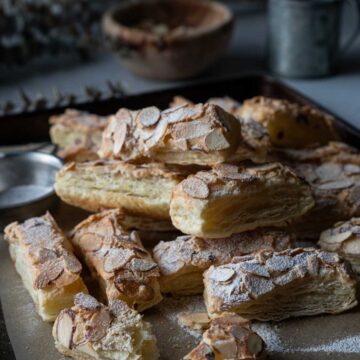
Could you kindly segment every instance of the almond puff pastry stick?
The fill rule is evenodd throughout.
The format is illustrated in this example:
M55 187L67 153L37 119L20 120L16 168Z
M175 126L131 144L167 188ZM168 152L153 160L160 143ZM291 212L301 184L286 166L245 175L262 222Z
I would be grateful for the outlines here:
M143 161L148 158L165 163L188 165L186 164L208 165L223 162L234 153L241 141L240 126L238 120L218 106L210 104L199 104L193 105L186 104L160 111L156 106L149 107L136 111L130 111L124 108L120 109L116 115L112 117L103 134L101 146L98 153L102 159L118 159L128 161Z
M50 125L50 136L53 143L59 146L59 150L58 155L68 161L85 161L98 159L97 152L101 142L102 133L106 126L109 118L73 109L67 109L63 114L50 117L49 121Z
M149 254L144 248L136 231L126 231L121 225L117 218L120 210L110 210L91 216L76 226L72 234L72 241L76 250L81 256L90 270L93 277L99 285L102 298L108 302L115 299L125 301L128 305L136 310L141 311L153 306L162 300L158 279L160 275L158 267Z
M206 360L210 359L223 360L263 360L267 358L266 350L266 346L262 338L255 332L251 328L249 321L234 314L229 313L211 320L209 329L205 331L200 344L184 357L184 360Z
M79 292L87 292L87 289L80 275L82 268L81 264L73 254L71 245L50 214L46 213L44 216L28 219L22 224L15 222L9 225L5 229L5 235L4 239L9 243L9 249L10 255L15 264L15 268L21 277L24 285L30 294L35 304L38 313L43 321L54 321L60 310L71 305L75 294Z
M56 320L52 331L55 342L55 346L59 352L74 359L81 360L105 360L109 359L124 360L155 360L159 358L159 353L156 344L156 339L152 332L151 324L142 320L142 316L132 309L128 307L125 302L118 300L111 300L108 307L98 302L94 297L79 292L75 297L74 306L62 310Z
M356 278L348 262L342 259L335 253L308 248L287 249L281 252L271 252L265 251L257 254L234 258L231 262L225 265L210 267L204 274L204 283L205 287L204 296L206 306L210 317L214 317L225 312L233 312L245 318L263 321L279 321L290 317L307 316L315 315L324 313L335 314L351 309L357 305L356 292Z
M169 209L171 196L173 189L184 177L181 173L175 170L171 170L161 164L132 164L119 161L105 160L99 160L94 162L76 163L71 163L65 166L56 176L55 189L58 196L66 203L91 211L100 211L104 209L122 208L132 213L162 219L169 219Z
M237 113L236 117L246 120L251 119L263 124L267 129L272 144L277 147L298 148L305 147L316 144L324 145L331 141L338 139L338 135L335 129L333 117L325 114L316 109L290 102L286 100L258 96L245 101Z
M318 244L323 250L328 251L333 251L338 253L342 257L350 262L354 270L359 274L360 272L360 218L353 218L348 221L340 222L336 223L333 227L322 232Z
M202 171L188 177L175 187L172 196L170 207L170 215L174 226L184 233L207 238L217 238L226 237L232 234L261 227L282 225L291 218L297 217L305 213L314 206L314 202L310 187L305 181L301 179L290 169L278 163L264 165L245 168L227 164L219 164L209 171Z
M159 267L161 275L160 280L161 291L164 293L170 293L176 295L186 295L201 294L203 291L203 272L212 265L221 265L230 262L233 257L245 255L257 252L261 250L281 251L292 247L293 241L291 236L280 230L264 228L246 232L235 234L229 237L220 239L205 239L193 236L180 236L172 241L162 241L153 248L153 256Z

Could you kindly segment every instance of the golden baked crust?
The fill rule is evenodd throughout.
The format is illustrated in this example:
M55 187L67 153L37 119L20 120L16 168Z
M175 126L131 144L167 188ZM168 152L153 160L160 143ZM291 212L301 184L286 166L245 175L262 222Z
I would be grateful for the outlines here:
M193 236L179 236L174 241L160 242L153 250L153 256L159 267L161 275L160 280L161 291L164 293L170 293L180 295L202 294L203 290L203 272L212 265L220 265L231 261L232 257L245 255L263 250L267 250L280 251L292 247L292 238L285 232L273 229L258 229L256 230L235 234L227 238L217 239L204 239Z
M199 345L183 358L186 360L206 360L210 359L227 360L261 360L266 358L266 347L264 342L260 336L251 329L250 322L234 314L224 314L223 316L213 319L210 324L210 328L204 332L202 340Z
M292 170L278 163L243 168L227 164L220 164L209 171L203 171L189 177L176 186L173 192L170 207L170 215L174 226L184 233L195 235L200 237L217 238L225 237L235 233L266 226L280 226L290 219L300 216L313 207L314 203L309 185L298 177Z
M71 308L67 308L61 311L54 324L52 332L55 342L55 346L59 352L74 359L83 360L107 359L126 360L136 360L140 359L149 360L155 360L159 358L155 337L152 333L152 329L150 324L142 320L142 316L135 311L129 308L126 303L118 300L111 300L108 307L100 303L94 297L79 292L75 297L75 304Z
M44 321L54 321L60 310L71 305L75 294L80 291L87 291L86 287L80 275L82 268L81 264L73 254L71 245L50 214L48 213L43 216L30 219L21 224L17 222L12 223L6 227L4 239L9 243L9 249L11 257L15 264L16 269L23 281L24 286L29 292L36 306L38 313Z
M150 158L156 161L177 164L187 164L210 165L225 161L230 155L234 153L240 141L240 127L237 119L217 106L209 104L201 104L193 105L185 104L162 111L153 106L136 111L130 111L124 108L120 109L111 119L103 134L101 146L98 153L101 158L108 159L112 158L124 160L141 161L145 158Z
M49 122L51 126L50 129L50 136L53 143L59 146L59 150L58 155L68 161L86 161L98 159L97 152L100 145L102 132L105 128L109 117L103 117L85 112L72 109L67 109L63 114L50 117Z
M335 223L342 220L346 220L354 216L360 216L360 166L355 164L348 164L325 162L320 165L314 164L300 164L295 167L296 172L307 180L312 187L313 193L315 200L315 207L306 214L299 218L289 222L289 231L293 232L300 238L317 239L322 231L330 227Z
M108 301L115 299L119 299L124 301L131 307L137 310L141 311L155 305L162 300L158 279L160 275L157 264L152 260L151 256L144 248L136 231L128 232L121 226L118 218L119 210L111 210L96 214L91 216L76 226L72 234L72 241L77 251L85 261L93 276L99 283L104 298Z
M356 279L349 264L340 258L337 254L314 249L302 249L298 248L276 252L262 252L255 255L234 258L230 264L210 267L204 274L204 283L205 287L204 296L208 312L211 318L225 311L234 312L246 318L264 321L274 320L278 321L291 317L316 315L323 313L336 314L347 310L357 305L356 294Z
M348 221L336 223L333 227L322 232L318 244L323 250L329 251L333 251L337 252L340 256L348 260L351 264L354 270L358 273L360 273L360 218L353 218Z
M274 146L295 148L304 147L313 144L326 145L329 141L339 139L334 127L334 118L308 106L301 106L295 103L290 103L289 101L259 96L246 100L236 115L243 119L251 119L261 123L267 127L271 141Z
M71 163L65 166L56 176L55 190L59 197L65 202L78 207L91 211L98 211L111 208L123 208L131 213L163 219L169 219L169 207L172 190L184 178L178 172L171 170L160 164L148 164L136 165L127 163L120 161L103 161L99 160L94 162L78 163Z

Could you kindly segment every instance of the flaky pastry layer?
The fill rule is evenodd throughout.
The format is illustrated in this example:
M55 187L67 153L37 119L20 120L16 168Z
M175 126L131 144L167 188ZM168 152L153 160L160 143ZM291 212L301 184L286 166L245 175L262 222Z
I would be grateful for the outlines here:
M131 213L163 219L169 219L169 207L172 190L184 177L177 172L168 169L164 166L160 164L151 164L135 165L119 161L100 161L81 163L71 163L64 167L56 176L55 190L59 197L67 203L91 211L98 211L111 208L123 208Z
M84 259L94 278L98 283L105 301L116 299L124 300L131 308L141 311L150 307L160 302L162 298L158 280L160 275L158 267L144 247L136 231L127 231L121 225L122 213L118 210L110 210L91 216L76 226L72 233L72 241L79 255Z
M75 294L80 291L88 292L80 276L82 268L80 263L73 254L71 245L55 222L51 215L47 212L44 216L30 219L21 224L17 222L8 225L5 230L5 239L9 244L9 249L11 257L15 264L16 269L22 279L24 286L29 292L34 302L40 317L45 321L54 321L59 312L64 308L71 305Z
M342 312L352 308L357 305L356 292L356 279L349 264L344 260L340 259L337 254L314 249L303 249L299 248L276 252L262 252L256 255L234 258L230 264L210 267L204 274L204 283L205 287L204 296L209 316L213 317L224 312L234 312L246 318L264 321L274 320L279 321L290 317L309 316L323 313L334 314Z
M297 217L305 213L314 206L314 202L309 185L288 168L278 163L244 168L226 164L220 164L209 171L202 171L184 180L174 188L170 206L170 215L174 226L184 233L201 237L216 238L226 237L235 233L266 226L278 226L285 223L289 219Z
M61 311L54 324L52 333L55 341L55 345L59 352L74 359L81 360L155 360L159 358L155 337L152 333L151 325L142 320L142 316L135 311L129 308L126 303L118 300L111 300L108 307L100 303L94 298L88 295L80 293L75 296L75 304L71 308L67 308Z
M203 291L203 272L212 265L219 265L227 263L231 261L233 257L245 255L263 250L281 251L291 247L293 242L291 237L284 232L271 229L260 229L232 235L230 237L219 239L205 239L192 236L180 236L172 241L160 242L153 250L153 256L159 267L161 275L160 280L161 291L164 293L170 293L178 295L186 295L201 294Z

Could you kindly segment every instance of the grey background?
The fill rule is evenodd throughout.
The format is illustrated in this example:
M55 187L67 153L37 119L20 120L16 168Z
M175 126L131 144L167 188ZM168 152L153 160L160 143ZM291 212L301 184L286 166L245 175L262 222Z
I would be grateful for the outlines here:
M91 62L83 63L66 60L59 61L60 65L55 68L39 64L30 75L26 69L18 71L16 75L9 73L0 80L0 103L10 99L17 101L18 97L17 91L21 86L34 98L39 91L50 96L54 85L62 90L74 92L79 94L83 93L82 85L91 85L105 90L107 79L119 80L123 81L129 93L135 93L173 86L177 82L162 82L146 80L136 77L127 71L112 54L104 52L94 57ZM305 80L284 80L291 86L313 99L358 127L360 126L360 36L344 58L338 73L328 78ZM204 74L200 78L213 76L235 74L251 71L266 71L265 51L266 37L266 15L264 10L255 5L235 5L237 1L232 1L231 5L236 13L237 21L232 41L228 51L221 60ZM343 39L348 36L355 24L356 18L354 11L348 6L344 16L344 24Z

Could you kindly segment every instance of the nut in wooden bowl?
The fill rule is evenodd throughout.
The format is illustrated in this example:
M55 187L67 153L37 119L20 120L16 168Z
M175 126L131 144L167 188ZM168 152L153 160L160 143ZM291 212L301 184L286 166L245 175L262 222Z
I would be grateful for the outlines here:
M219 3L205 0L141 0L116 6L105 14L103 20L103 30L113 51L118 54L122 61L130 70L139 75L149 78L167 80L182 79L197 75L214 63L222 54L228 45L231 35L234 21L232 13L227 7Z

